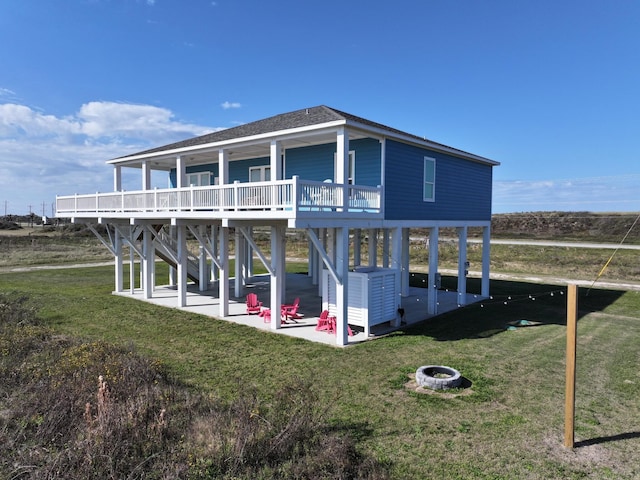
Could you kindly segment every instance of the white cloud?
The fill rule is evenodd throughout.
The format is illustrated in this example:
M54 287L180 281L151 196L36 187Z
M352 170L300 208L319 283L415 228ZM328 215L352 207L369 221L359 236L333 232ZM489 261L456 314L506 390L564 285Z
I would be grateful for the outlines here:
M5 88L0 87L0 97L7 96L13 96L16 94L12 90Z
M241 104L237 102L233 102L226 101L220 105L224 110L229 109L241 108Z
M597 177L586 177L567 179L527 181L523 180L509 181L498 181L494 183L493 196L493 209L495 213L526 211L633 211L640 211L640 197L637 193L640 182L640 174L631 173L627 174Z
M182 122L176 119L170 110L156 106L97 101L84 104L75 114L63 117L43 113L27 106L13 103L0 104L0 202L7 201L9 213L21 214L29 212L28 206L52 202L57 194L85 193L97 191L110 191L112 187L112 169L104 163L110 159L160 145L210 132L218 129ZM138 188L137 184L130 188Z

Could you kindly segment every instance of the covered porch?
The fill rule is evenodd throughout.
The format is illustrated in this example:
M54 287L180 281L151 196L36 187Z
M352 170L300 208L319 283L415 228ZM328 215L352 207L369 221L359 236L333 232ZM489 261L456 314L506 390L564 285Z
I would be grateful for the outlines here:
M303 317L295 322L282 323L280 328L275 329L259 315L246 313L246 297L230 297L227 315L220 317L220 300L218 296L219 287L218 282L211 284L208 290L200 291L196 285L190 285L187 291L186 304L180 307L176 303L176 287L167 285L155 287L152 298L147 298L143 289L136 288L133 292L114 292L114 294L125 296L157 305L181 310L259 329L268 332L279 334L334 346L343 346L336 343L336 335L325 331L317 331L316 327L322 308L322 299L318 294L318 286L313 284L312 277L304 274L288 273L286 281L288 286L286 302L291 302L296 297L300 298L300 312ZM403 298L404 315L400 326L395 326L390 322L373 326L367 337L362 328L352 326L353 335L348 337L346 346L360 343L380 337L426 320L436 315L448 312L461 307L458 291L437 290L435 313L428 313L428 288L409 287L409 295ZM270 274L249 277L245 286L245 293L256 293L265 308L270 308ZM482 295L465 293L464 304L471 304L483 299ZM229 288L232 292L235 279L231 278Z

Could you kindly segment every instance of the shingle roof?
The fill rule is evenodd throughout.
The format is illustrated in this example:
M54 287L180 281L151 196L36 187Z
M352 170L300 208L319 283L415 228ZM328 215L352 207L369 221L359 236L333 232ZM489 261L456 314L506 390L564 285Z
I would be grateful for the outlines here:
M201 145L269 133L338 121L344 121L361 125L404 137L414 139L420 142L428 142L433 145L442 147L448 150L456 151L462 154L477 157L476 155L435 142L422 137L399 130L323 105L277 115L256 121L181 141L128 155L118 158L120 159Z

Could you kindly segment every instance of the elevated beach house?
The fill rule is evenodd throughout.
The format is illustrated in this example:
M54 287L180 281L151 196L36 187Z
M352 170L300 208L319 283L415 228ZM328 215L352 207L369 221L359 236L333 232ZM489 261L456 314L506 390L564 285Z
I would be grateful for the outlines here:
M458 305L466 304L467 234L470 227L482 230L481 297L489 296L489 249L493 168L497 162L325 106L318 106L283 114L108 161L113 167L113 192L56 197L56 215L91 225L102 224L105 228L95 232L115 257L115 292L124 293L124 262L140 263L141 289L146 300L154 296L154 266L157 258L170 263L177 307L187 306L187 288L215 292L219 300L216 315L228 317L232 289L237 302L243 297L245 281L251 275L253 259L261 261L269 274L269 294L263 300L272 312L279 312L287 290L296 289L292 282L285 286L286 233L303 232L308 242L309 273L323 306L336 320L336 344L347 345L349 324L367 334L374 325L400 326L404 300L409 294L409 252L411 228L428 229L428 267L428 279L424 317L437 314L438 242L441 227L454 227L458 244ZM122 190L122 169L139 169L141 190ZM170 188L151 188L151 171L166 171ZM254 237L256 231L269 235L270 248L260 248ZM271 315L270 329L282 329L280 315ZM230 272L229 252L233 241L235 262L234 272ZM198 254L191 254L187 248L187 239L199 245ZM125 259L122 246L128 245L131 254Z

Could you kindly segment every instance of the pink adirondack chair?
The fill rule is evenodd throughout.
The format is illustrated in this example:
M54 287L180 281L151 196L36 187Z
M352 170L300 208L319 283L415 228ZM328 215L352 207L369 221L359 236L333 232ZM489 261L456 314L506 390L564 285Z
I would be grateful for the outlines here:
M325 310L321 312L317 325L315 329L317 331L327 331L329 328L329 311Z
M249 293L246 298L246 310L247 314L258 314L261 312L262 302L259 301L257 295L254 293Z
M295 298L293 304L283 304L281 307L281 316L283 321L291 320L294 321L302 318L302 315L298 314L299 302L299 298Z

